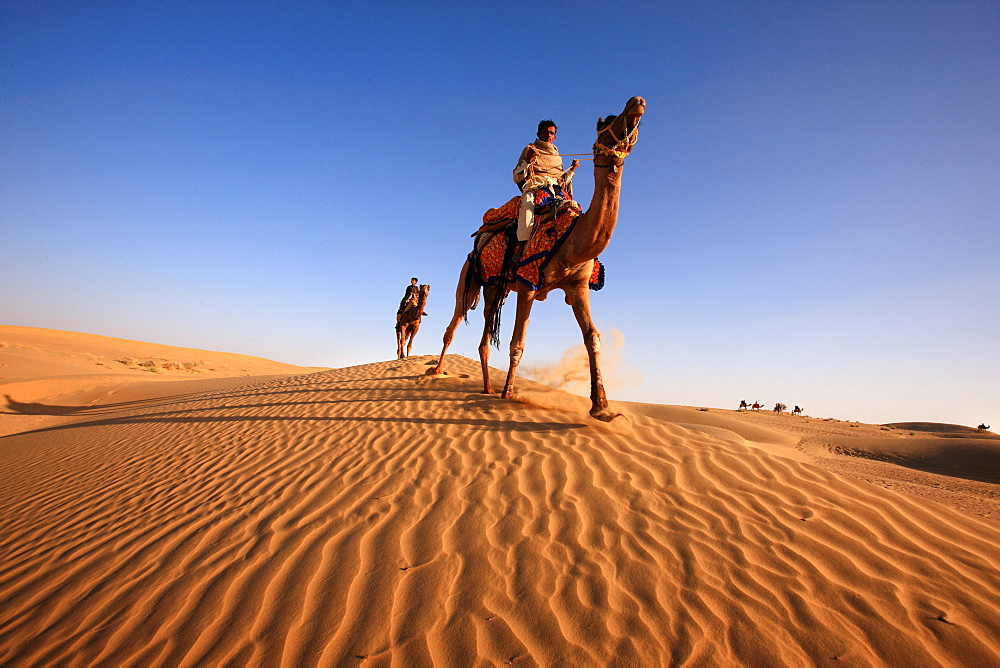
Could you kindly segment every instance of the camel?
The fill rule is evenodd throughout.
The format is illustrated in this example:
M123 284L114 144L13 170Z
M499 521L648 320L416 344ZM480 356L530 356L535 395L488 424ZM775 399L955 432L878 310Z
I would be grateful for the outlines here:
M759 409L763 408L763 405L758 402L755 401L753 405L751 406L751 410L758 411L759 411Z
M803 412L803 409L797 405L796 404L792 412L793 415L799 415L801 416Z
M990 429L990 426L983 423L981 423L977 428L978 431L986 431Z
M632 97L620 115L597 120L597 141L594 145L594 193L588 210L580 215L573 228L547 266L545 284L536 291L516 280L504 286L479 285L470 270L470 263L467 259L460 273L454 314L444 333L442 351L434 373L443 374L445 356L458 325L477 304L482 289L484 300L484 331L478 348L482 369L484 394L494 394L489 374L490 339L495 335L504 298L509 290L517 293L516 314L510 346L509 366L502 398L512 397L516 372L522 357L531 308L535 301L542 301L555 289L562 289L580 327L588 354L591 379L591 417L609 422L621 414L610 411L599 366L600 336L592 320L588 285L597 256L607 248L617 222L623 162L636 142L639 122L645 111L646 101L640 97Z
M399 318L395 328L397 337L397 354L399 360L411 354L414 339L420 327L421 321L430 291L430 286L422 284L419 288L419 294L416 301L410 301ZM404 346L406 349L404 356Z
M749 408L749 404L744 400L741 400L739 408L736 410L746 410Z

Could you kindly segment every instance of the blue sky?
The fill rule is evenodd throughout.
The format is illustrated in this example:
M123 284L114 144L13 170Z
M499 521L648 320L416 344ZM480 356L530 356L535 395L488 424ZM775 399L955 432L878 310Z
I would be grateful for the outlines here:
M753 2L505 3L481 10L471 3L221 2L1 2L0 9L0 321L255 355L302 365L343 366L388 359L394 354L393 313L411 274L433 287L414 353L435 354L451 310L458 272L482 212L516 195L509 173L540 118L555 118L563 153L588 151L597 117L618 112L632 94L649 101L637 148L626 163L619 225L606 254L607 288L592 295L595 319L609 341L614 330L624 337L611 378L611 398L733 408L742 399L802 405L811 415L880 422L925 420L969 424L1000 422L1000 11L997 2ZM551 364L582 340L570 311L557 296L534 308L524 364ZM475 358L481 319L460 330L451 351ZM577 198L588 203L593 181L586 162L577 179ZM491 361L506 366L506 343Z

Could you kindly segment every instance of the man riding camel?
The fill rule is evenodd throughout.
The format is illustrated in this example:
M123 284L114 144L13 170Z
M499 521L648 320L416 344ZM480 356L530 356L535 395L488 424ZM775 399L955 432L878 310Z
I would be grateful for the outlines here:
M513 179L523 193L518 214L517 234L518 244L517 254L519 255L526 241L530 238L534 220L535 191L540 188L555 186L562 187L572 199L571 181L580 161L574 159L569 169L564 171L558 148L552 143L556 137L558 127L551 119L539 121L537 132L537 139L522 150L516 167L513 172Z
M400 303L397 313L396 321L399 323L401 316L408 306L416 304L419 296L418 278L414 277L406 288L405 294ZM422 315L427 315L426 313L422 313Z

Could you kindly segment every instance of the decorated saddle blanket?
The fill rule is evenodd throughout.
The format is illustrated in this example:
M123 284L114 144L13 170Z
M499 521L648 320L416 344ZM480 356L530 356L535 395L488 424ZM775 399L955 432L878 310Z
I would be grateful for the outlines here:
M509 260L516 241L516 226L520 197L515 197L500 207L488 210L484 215L482 227L474 234L475 246L469 257L472 269L478 282L483 285L500 285L516 280L535 291L545 287L545 269L555 253L573 228L581 212L579 204L567 198L565 192L557 188L555 193L545 189L537 189L536 194L533 232L515 268ZM596 259L589 286L593 290L600 290L604 284L604 266Z

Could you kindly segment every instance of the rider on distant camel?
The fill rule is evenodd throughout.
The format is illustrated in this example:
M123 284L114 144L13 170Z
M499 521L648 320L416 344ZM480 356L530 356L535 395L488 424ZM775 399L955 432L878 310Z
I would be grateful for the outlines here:
M396 321L399 322L402 314L410 304L416 304L419 296L418 278L414 277L406 288L405 294L400 303L397 313ZM427 315L425 312L421 315Z
M513 179L523 193L518 214L517 236L518 242L518 255L526 241L530 238L534 220L535 190L558 184L572 198L571 183L574 172L579 165L579 160L573 160L570 169L564 171L558 149L553 143L557 133L557 127L552 120L541 120L538 125L536 141L526 146L521 153L516 167L513 172Z

